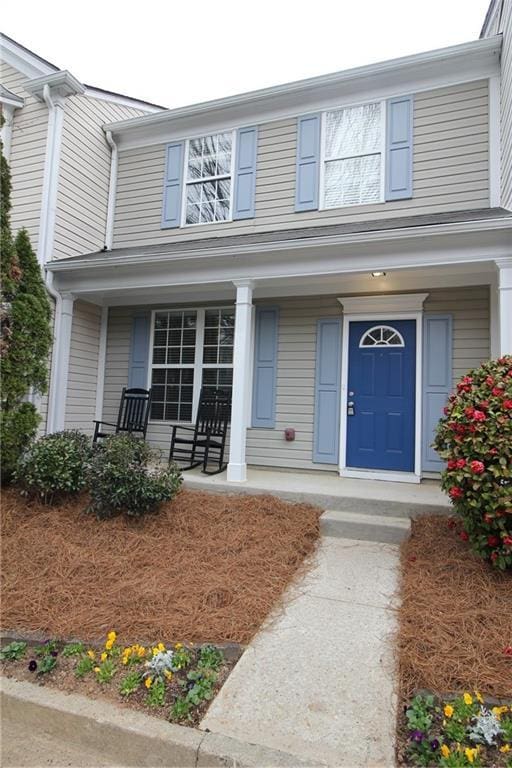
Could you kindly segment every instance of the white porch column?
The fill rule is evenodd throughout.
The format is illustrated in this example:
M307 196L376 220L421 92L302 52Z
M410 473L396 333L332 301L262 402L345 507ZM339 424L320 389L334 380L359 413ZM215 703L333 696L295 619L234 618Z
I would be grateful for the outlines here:
M512 354L512 256L511 258L497 259L496 263L498 270L499 334L499 355Z
M250 372L252 353L252 314L253 310L252 299L254 283L249 280L234 281L237 290L236 299L235 333L233 363L233 382L229 461L227 471L227 479L231 482L243 482L247 480L246 467L246 437L248 422L248 406L250 387Z
M68 384L71 338L73 314L73 308L75 297L69 293L64 293L61 299L60 304L57 308L57 315L55 325L55 336L53 352L49 400L48 424L47 431L51 433L63 430L65 425L65 415Z

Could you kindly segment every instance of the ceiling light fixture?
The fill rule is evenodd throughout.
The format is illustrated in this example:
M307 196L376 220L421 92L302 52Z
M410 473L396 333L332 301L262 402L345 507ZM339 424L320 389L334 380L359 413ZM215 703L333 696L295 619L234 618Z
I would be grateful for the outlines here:
M372 277L376 277L374 278L380 277L384 277L386 276L386 272L380 271L375 271L371 273Z

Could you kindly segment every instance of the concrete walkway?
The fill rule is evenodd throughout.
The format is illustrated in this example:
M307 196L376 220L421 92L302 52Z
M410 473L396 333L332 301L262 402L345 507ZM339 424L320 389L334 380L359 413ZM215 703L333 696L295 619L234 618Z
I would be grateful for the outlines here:
M347 766L394 766L395 683L391 637L395 627L393 599L397 584L398 547L392 545L333 538L322 538L314 569L288 594L286 608L261 631L244 654L201 724L201 728L295 754L312 765Z

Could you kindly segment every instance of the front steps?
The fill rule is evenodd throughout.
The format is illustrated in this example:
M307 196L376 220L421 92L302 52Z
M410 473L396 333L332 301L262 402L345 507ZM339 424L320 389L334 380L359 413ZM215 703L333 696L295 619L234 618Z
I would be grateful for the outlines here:
M320 517L320 531L323 536L384 543L398 544L408 537L411 529L411 519L406 516L377 515L370 513L334 510L328 510Z

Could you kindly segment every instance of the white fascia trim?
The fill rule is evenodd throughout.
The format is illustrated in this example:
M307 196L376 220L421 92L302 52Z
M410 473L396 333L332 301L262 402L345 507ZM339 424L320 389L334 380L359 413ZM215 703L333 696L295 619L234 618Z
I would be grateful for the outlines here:
M48 63L43 61L38 57L4 36L0 34L0 43L2 58L8 65L14 68L28 78L35 78L43 75L47 75L58 71L56 67Z
M44 92L47 85L52 91L52 95L64 98L73 95L82 94L86 91L84 87L69 71L63 70L51 74L38 77L27 82L23 87L40 101L45 101Z
M491 207L499 207L501 203L501 83L500 74L489 78L489 202Z
M105 91L101 89L85 85L85 95L95 99L135 109L139 109L149 114L161 112L165 110L165 108L157 105L150 104L140 100L126 96Z
M501 37L497 36L442 49L400 58L242 94L165 111L155 114L106 124L105 128L118 135L120 147L149 145L176 138L186 138L194 128L206 132L222 127L226 129L254 122L259 124L302 113L345 103L347 99L363 101L431 89L437 87L486 78L498 72Z
M512 217L444 224L387 230L375 230L371 232L345 234L292 240L272 241L264 243L255 243L220 247L198 248L178 254L171 253L123 255L116 256L114 252L106 254L105 259L77 257L71 261L54 261L47 264L47 269L54 272L72 272L93 267L99 270L108 269L114 266L136 266L164 262L170 259L175 263L182 261L189 261L196 258L209 258L233 255L241 255L307 248L317 248L333 245L356 245L364 243L392 241L396 240L424 238L428 236L437 236L512 229Z
M405 313L422 311L424 302L428 296L428 293L413 293L411 294L371 295L354 297L338 297L338 302L342 305L344 313L352 316L363 315L367 318L369 314L391 312L395 315L401 312Z
M9 106L15 108L20 108L24 106L24 99L11 92L7 91L7 89L4 89L3 92L0 92L0 102L4 107Z

